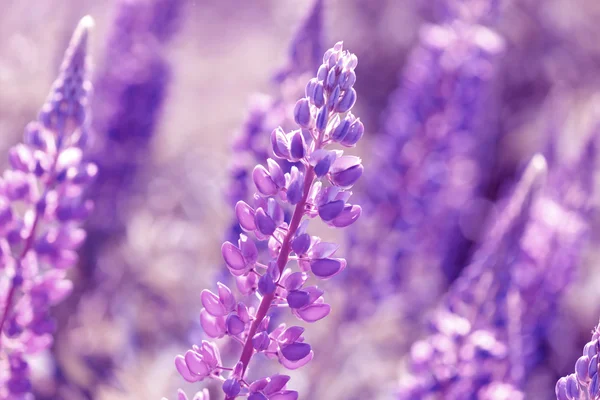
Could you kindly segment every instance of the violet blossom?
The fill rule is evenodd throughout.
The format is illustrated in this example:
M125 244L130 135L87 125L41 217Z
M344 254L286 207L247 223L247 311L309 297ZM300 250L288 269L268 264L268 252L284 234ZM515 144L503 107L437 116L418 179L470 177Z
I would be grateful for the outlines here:
M96 134L94 144L85 158L99 165L100 173L89 189L89 196L94 199L95 208L86 225L88 240L82 249L77 290L57 311L59 323L53 350L57 360L52 372L55 384L37 388L36 398L52 398L65 396L64 392L76 392L83 396L93 396L99 385L114 382L114 367L122 363L124 351L104 347L100 349L90 344L99 341L104 332L96 327L91 327L90 319L86 317L86 305L104 297L107 309L113 309L102 319L102 323L111 323L128 338L122 342L136 348L135 342L142 334L136 318L131 320L131 330L119 329L117 321L140 301L135 295L144 295L144 307L152 305L147 299L155 300L161 296L143 283L130 264L114 247L126 237L132 199L143 190L142 168L149 162L152 140L156 137L159 123L172 79L172 68L165 54L166 46L176 33L180 21L178 17L185 2L178 0L119 0L114 4L109 34L103 45L103 56L94 78L95 95L91 105L94 115L93 129ZM74 363L91 378L84 380L80 379L68 369L68 363ZM76 327L89 329L94 334L84 335L76 332ZM157 314L156 319L166 332L169 328ZM156 331L154 337L145 339L149 346L162 331ZM178 332L183 330L179 325L172 330ZM112 255L107 262L107 252Z
M268 135L276 126L281 126L285 129L291 129L295 123L291 114L297 98L303 93L306 76L319 66L322 53L323 0L314 0L307 15L295 34L289 47L287 64L275 74L274 79L277 91L275 95L257 94L252 96L243 125L235 137L232 149L234 153L233 163L230 167L231 180L227 192L227 198L232 207L240 200L251 201L252 169L256 163L265 163L269 156L269 146ZM232 221L231 231L227 233L227 240L234 241L242 231L237 221ZM271 160L279 164L287 173L296 162L283 159Z
M88 98L92 88L88 76L89 62L87 53L89 32L94 23L90 16L86 16L79 23L63 59L59 74L37 119L26 126L24 143L13 147L9 153L9 169L4 172L1 186L2 230L0 245L2 252L2 268L0 315L0 397L4 399L22 399L31 391L29 358L51 346L55 324L48 310L69 295L73 285L67 278L67 269L77 263L76 249L83 243L86 233L78 226L89 214L93 203L84 197L86 188L97 172L96 164L83 161L83 153L89 139L89 125Z
M227 336L243 345L239 361L232 369L221 365L217 345L206 341L176 358L175 365L182 377L189 382L201 381L208 377L222 381L226 400L247 396L251 400L281 399L296 400L299 393L285 388L290 377L277 374L248 383L246 374L253 356L259 353L278 361L288 369L296 369L308 363L313 357L311 346L305 342L302 327L282 324L273 329L269 323L273 309L288 306L296 317L306 322L315 322L330 314L330 306L325 302L322 289L306 283L311 273L317 278L328 279L340 273L346 266L346 260L335 256L338 246L306 233L309 220L318 217L330 227L344 227L353 223L360 215L361 207L347 203L351 194L349 190L362 174L363 168L359 157L343 155L343 151L326 149L328 145L336 143L346 147L354 147L363 135L365 126L350 111L356 100L354 87L357 59L355 55L343 50L341 41L325 53L316 78L311 79L306 86L306 96L297 102L293 114L299 129L288 132L279 127L271 133L271 149L275 158L300 163L284 173L278 163L269 158L267 166L257 165L252 174L257 189L252 206L241 200L235 205L238 221L245 234L241 234L238 243L225 242L222 247L222 254L229 270L237 279L238 290L244 295L253 294L261 301L257 307L237 299L230 288L221 283L217 283L217 294L205 289L202 294L201 324L206 334L214 339ZM268 241L269 259L261 262L255 241L248 235L252 235L259 241ZM294 210L289 223L284 221L283 203ZM298 266L296 271L288 265L291 260ZM223 371L231 371L228 378L223 377Z
M439 291L458 276L472 243L479 240L476 219L485 216L485 194L493 165L493 146L497 138L497 132L491 123L495 114L486 110L493 102L493 82L496 60L504 48L504 40L490 28L456 19L443 25L425 25L420 31L420 41L408 59L402 78L402 85L390 98L382 134L376 138L374 167L365 182L365 212L368 217L350 231L349 243L355 268L348 274L349 286L362 293L367 290L374 301L400 291L411 298L426 298L434 301L436 296L412 293L411 278L425 275ZM419 314L428 304L411 304L412 313ZM348 309L349 316L362 313L360 309Z
M516 392L508 398L524 398L525 380L543 358L542 349L549 325L555 316L558 302L577 270L582 249L588 237L592 192L592 174L596 160L595 139L593 135L575 162L559 161L552 151L548 154L551 168L545 183L529 201L516 226L517 230L507 231L501 227L515 197L526 180L521 180L504 211L500 213L497 221L471 263L450 289L432 324L434 334L423 341L416 342L412 347L411 358L412 379L407 379L401 395L417 398L426 394L474 396L488 390L489 384L508 385Z
M433 333L425 339L414 343L411 350L410 377L405 377L398 399L417 399L432 396L436 398L453 398L476 399L480 391L486 390L490 383L514 383L510 381L511 367L509 356L507 322L496 320L506 318L505 310L508 303L507 298L512 295L513 289L510 278L510 269L508 265L519 246L519 242L528 220L531 206L539 192L546 172L546 161L541 155L536 154L504 205L497 219L491 223L482 246L475 253L471 262L452 286L443 303L436 312L431 326Z
M555 392L557 400L572 400L577 399L596 400L600 399L600 384L598 375L600 347L599 343L600 339L600 323L594 330L590 341L584 347L582 356L577 359L574 368L575 372L565 377L560 378L556 383Z

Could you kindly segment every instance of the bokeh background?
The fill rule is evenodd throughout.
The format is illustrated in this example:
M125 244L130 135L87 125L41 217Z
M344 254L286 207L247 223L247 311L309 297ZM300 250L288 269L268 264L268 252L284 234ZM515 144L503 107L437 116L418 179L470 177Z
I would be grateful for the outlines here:
M91 192L98 205L87 227L89 233L78 267L72 271L75 292L54 311L59 325L53 349L35 360L35 399L124 399L173 398L178 387L193 388L176 374L172 358L203 338L199 323L201 289L213 287L216 279L224 279L220 245L228 237L232 218L231 198L232 166L249 155L233 151L234 138L244 132L250 110L266 96L292 97L273 77L289 64L289 46L314 3L308 0L205 1L199 0L46 0L2 0L0 18L0 149L2 153L20 140L24 125L35 117L49 89L72 31L81 17L90 14L96 22L92 42L95 94L92 106L95 134L92 157L100 163L101 175ZM546 149L551 137L561 160L576 160L590 137L598 133L600 110L600 29L600 3L594 0L510 0L494 2L472 1L468 5L470 10L491 6L480 22L504 39L504 52L494 60L495 76L483 111L490 115L482 129L495 138L491 147L480 150L494 160L489 171L490 185L485 197L490 205L501 199L534 153ZM306 331L317 355L307 367L293 373L293 386L303 399L392 399L406 373L409 344L420 336L444 289L434 271L409 281L414 299L391 291L376 301L359 300L367 289L361 285L363 277L343 276L326 283L329 301L335 306L332 315ZM444 2L423 0L323 0L321 46L326 49L339 40L359 57L356 112L366 126L365 140L357 149L367 170L381 157L382 135L402 76L424 25L442 21ZM525 387L527 399L552 399L556 378L569 372L600 315L600 276L595 245L599 240L597 214L592 212L589 219L592 235L581 247L582 261L576 264L573 283L563 291L544 340L544 354L529 375ZM364 274L390 274L380 257L364 252L356 255ZM405 320L412 300L424 311L419 319ZM323 229L323 236L349 244L343 233ZM367 201L373 188L366 183L354 191ZM470 236L467 255L475 248L481 235ZM342 246L352 269L353 254ZM265 371L277 371L280 366L264 364ZM123 12L128 6L138 12Z

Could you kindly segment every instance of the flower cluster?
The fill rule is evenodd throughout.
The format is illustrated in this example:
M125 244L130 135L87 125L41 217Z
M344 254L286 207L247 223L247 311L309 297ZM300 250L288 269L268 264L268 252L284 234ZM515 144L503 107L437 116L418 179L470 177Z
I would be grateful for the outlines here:
M52 334L56 326L49 315L49 308L64 299L73 288L66 276L67 269L77 262L76 250L85 239L85 232L77 226L89 215L93 203L83 197L87 186L97 173L96 164L82 161L89 134L88 96L92 87L88 79L88 35L93 22L89 16L80 21L67 50L58 77L36 121L30 123L25 130L25 143L13 147L9 153L9 168L0 181L1 224L0 245L1 252L0 313L0 399L21 399L30 391L28 356L48 348L52 343Z
M64 391L85 393L90 396L97 391L98 386L114 377L114 364L119 364L124 349L111 349L94 346L105 333L104 326L115 324L138 301L136 297L143 295L141 290L122 290L121 278L126 275L128 287L139 288L142 278L132 270L131 261L125 259L119 250L127 244L125 239L132 199L142 190L141 170L146 167L150 158L150 145L157 133L157 127L172 78L170 62L164 53L166 44L176 31L171 25L178 20L177 15L184 1L146 0L119 0L114 3L111 28L103 47L102 61L98 62L93 82L95 91L90 105L94 113L93 130L96 134L92 146L86 153L85 159L99 166L98 176L88 190L88 196L94 199L94 209L85 226L88 238L80 253L79 273L75 282L77 290L54 312L60 322L56 333L53 351L56 357L55 374L64 378L38 389L50 398L62 397ZM141 322L138 314L122 343L127 346L146 329L151 330L146 322ZM118 310L107 315L101 312L90 313L86 308L96 299L106 299L106 308ZM143 302L147 310L153 305L147 299L160 297L155 288L147 287ZM153 330L158 333L167 331L170 327L155 307L154 318L164 330ZM79 379L77 374L84 370L89 379ZM77 365L77 373L73 373L69 365ZM157 338L146 336L147 344ZM102 268L103 263L110 263L111 268ZM121 332L125 337L125 329L113 329ZM183 330L179 324L174 330ZM80 334L86 329L90 334Z
M579 261L579 255L588 235L589 227L585 217L591 212L592 177L595 161L595 139L593 135L579 159L574 162L559 161L551 150L548 154L551 168L545 184L532 186L528 170L517 186L470 264L452 286L432 325L435 334L412 345L411 366L414 375L403 388L401 397L418 398L427 394L452 395L467 399L487 388L490 383L509 385L516 391L523 391L526 379L542 357L543 339L549 324L555 316L558 300L571 281ZM524 190L527 186L537 188L537 194L524 203ZM530 164L541 173L544 162L540 155ZM573 171L585 171L575 180ZM508 398L523 398L524 394L515 394Z
M232 149L234 153L233 163L230 169L230 182L227 191L227 198L232 207L240 200L250 201L252 196L252 169L256 163L265 163L269 155L269 144L268 135L276 126L281 126L285 129L293 129L295 122L292 117L291 113L298 97L304 92L304 83L307 75L319 66L322 53L322 38L323 0L315 0L308 14L296 33L289 48L289 58L286 66L276 73L274 80L277 84L277 93L273 96L258 94L252 96L243 125L235 138ZM233 220L230 230L226 238L234 242L242 231L237 220ZM289 172L292 166L298 164L285 159L275 160L285 172Z
M489 383L513 383L507 380L511 373L510 350L507 345L508 329L511 325L506 319L506 304L513 291L507 266L511 260L527 223L531 205L540 188L546 169L546 162L540 154L533 159L503 207L498 219L492 222L483 245L474 255L471 262L451 288L444 302L437 312L432 325L433 334L426 339L414 343L411 350L411 368L413 375L403 386L399 398L404 399L424 398L428 395L436 395L441 398L475 398L480 391L486 390Z
M275 158L299 163L286 173L274 159L268 159L266 166L256 165L251 176L257 189L253 206L240 200L234 208L242 230L237 245L226 241L222 247L222 254L229 270L236 278L239 291L244 295L255 294L260 301L256 308L238 300L226 285L218 283L217 294L207 290L202 292L201 324L206 334L213 338L228 336L242 345L240 360L232 369L221 366L219 353L214 343L206 342L177 357L175 363L178 371L187 381L194 382L210 377L222 380L226 400L230 400L244 394L251 400L276 399L296 399L298 393L285 389L289 376L275 375L248 383L246 374L252 357L259 353L278 361L288 369L297 369L313 358L312 347L303 340L304 327L281 324L275 328L270 327L270 314L277 308L288 307L296 317L306 322L316 322L329 314L330 306L324 302L323 289L306 284L311 274L320 279L328 279L345 269L346 260L334 256L338 247L306 232L310 219L318 217L330 227L344 227L353 223L361 214L361 207L347 203L351 194L349 190L362 174L363 168L359 157L343 155L343 151L327 149L331 143L353 148L363 135L365 126L350 111L356 101L355 80L356 55L343 50L340 42L325 53L316 78L311 79L306 86L306 96L297 102L294 111L294 119L300 128L287 133L279 127L271 133L271 148ZM268 243L270 261L260 262L256 243L250 236ZM283 204L294 209L289 222L284 219ZM222 375L223 370L231 370L230 376L226 380ZM296 262L297 270L292 269L290 261Z
M560 378L557 383L555 389L557 400L566 400L583 399L596 400L600 399L600 384L598 375L600 347L599 343L600 339L600 323L594 330L590 341L584 347L582 356L578 358L575 364L575 372L565 377Z
M349 277L351 286L358 286L358 291L370 290L374 300L399 292L409 293L413 290L410 278L426 274L429 280L439 281L442 288L457 277L472 242L478 240L477 219L485 216L486 192L494 157L493 145L497 137L497 131L488 125L494 113L483 112L489 105L496 60L504 46L502 37L486 27L461 21L442 25L427 25L420 31L420 42L410 56L402 78L402 85L391 97L382 134L377 139L375 164L366 180L365 219L351 231L349 248L354 249L351 258L356 265ZM371 269L372 255L383 268ZM429 291L426 297L418 293L408 297L425 297L435 300ZM414 304L410 306L417 315L423 309ZM360 309L349 312L360 315Z

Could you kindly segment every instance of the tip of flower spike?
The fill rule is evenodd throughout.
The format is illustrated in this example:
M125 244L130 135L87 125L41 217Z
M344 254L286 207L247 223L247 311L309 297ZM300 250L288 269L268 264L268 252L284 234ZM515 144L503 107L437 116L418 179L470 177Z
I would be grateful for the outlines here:
M545 174L547 170L547 163L545 157L541 154L538 153L533 156L530 162L528 169L530 168L534 170L536 174L537 175L541 174Z
M77 30L84 29L88 30L94 27L95 23L94 19L89 15L87 15L82 18L81 19L78 25Z
M84 64L87 53L88 42L89 34L95 23L92 17L86 14L79 22L73 34L62 65L62 69L65 69L74 64Z
M61 136L74 132L78 128L82 126L86 118L87 97L91 89L91 85L87 78L88 72L88 42L89 32L94 24L93 20L89 15L81 19L72 37L63 59L58 77L55 81L48 97L38 117L43 126Z
M506 237L510 231L518 228L527 217L533 200L544 184L547 173L547 160L540 154L536 154L532 158L523 172L512 193L508 198L507 202L499 215L497 220L492 222L492 227L489 233L487 242L494 243L502 237Z
M541 182L545 177L548 168L546 159L542 154L536 153L532 158L527 167L523 177L524 180L533 184L541 183Z

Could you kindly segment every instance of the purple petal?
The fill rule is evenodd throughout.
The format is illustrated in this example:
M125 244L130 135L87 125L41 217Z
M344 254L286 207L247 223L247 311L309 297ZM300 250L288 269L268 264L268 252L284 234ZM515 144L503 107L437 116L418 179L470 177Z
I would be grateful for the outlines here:
M252 231L256 229L255 220L254 222L255 213L253 208L243 201L239 201L235 207L236 216L240 225L244 230L248 231Z
M284 130L280 127L272 131L271 136L271 144L273 152L275 156L281 159L287 159L289 154L288 143Z
M244 258L240 250L236 246L229 242L225 242L222 246L222 250L221 248L223 258L233 274L237 276L243 274L246 268L246 263Z
M244 303L240 302L237 306L237 313L241 320L246 323L250 321L251 319L247 306Z
M271 275L267 273L266 273L260 277L258 283L258 288L259 292L263 295L268 295L273 293L277 287Z
M311 351L306 357L302 359L297 361L293 361L289 360L284 357L280 357L279 360L282 365L288 369L293 370L301 367L305 365L310 361L311 361L315 354Z
M269 400L266 396L261 393L253 393L248 396L248 400Z
M224 305L220 301L219 297L210 291L205 289L201 293L201 301L203 306L208 313L213 316L218 317L226 315L227 311Z
M309 354L311 350L311 346L309 344L300 342L296 342L288 345L282 348L281 349L281 353L287 360L292 361L298 361L304 358Z
M267 158L268 170L270 175L276 185L281 188L285 186L285 177L280 165L274 160L270 158L268 160Z
M331 139L334 141L338 142L342 141L348 132L350 127L351 123L348 118L344 118L333 130L331 133Z
M235 307L236 301L234 296L230 289L225 285L220 282L217 282L218 290L219 301L224 305L226 310L231 310Z
M305 329L299 326L292 326L288 328L279 336L278 341L283 345L293 343L299 340Z
M290 148L290 156L293 161L297 161L304 158L306 150L305 149L306 144L305 143L304 138L301 131L296 131L292 137Z
M246 266L250 266L255 264L258 258L258 250L253 240L249 239L246 235L240 233L239 246L240 250L243 257L245 261Z
M254 348L255 349L260 352L265 350L269 347L270 341L269 337L267 333L263 331L254 335L252 339L252 344Z
M323 83L319 82L315 84L313 92L311 96L310 95L310 100L315 106L319 108L323 106L325 102L324 94L324 90Z
M310 247L311 243L311 236L305 233L297 236L292 240L291 246L293 251L298 255L302 255L306 254Z
M279 374L271 376L268 384L263 390L264 394L271 395L282 390L290 380L290 376Z
M311 269L314 274L318 277L323 279L327 279L332 277L338 273L345 268L346 263L344 259L322 258L324 259L316 259L311 261Z
M241 388L240 384L238 380L234 378L229 378L223 382L222 389L225 394L227 398L235 398L240 392Z
M352 224L361 216L362 210L360 206L354 205L346 204L342 212L334 219L329 223L335 227L342 228L348 226Z
M211 368L215 368L220 362L220 356L217 345L215 343L203 340L198 352L201 354L204 360Z
M296 309L301 308L309 304L309 293L305 291L299 290L293 290L288 293L287 297L287 301L290 308Z
M333 89L327 100L326 105L327 110L332 110L334 106L339 99L341 93L341 89L337 86L333 88Z
M576 361L575 366L575 371L578 381L583 384L587 384L590 378L588 375L589 364L590 360L587 356L582 356Z
M215 317L211 315L204 308L200 315L200 320L202 328L207 335L212 338L220 338L224 336L226 332L225 322L223 317Z
M249 391L252 392L257 392L261 391L267 386L268 382L267 378L262 378L252 382L249 386Z
M329 315L331 308L329 304L319 303L321 304L313 304L306 307L302 309L296 310L296 314L303 320L310 323L315 322Z
M326 258L332 255L339 249L339 245L334 243L326 242L319 242L313 245L309 253L310 257L315 259Z
M319 215L323 221L330 221L339 216L344 208L344 201L338 200L319 206L318 211Z
M284 286L285 286L287 290L296 290L302 287L302 285L306 282L307 278L306 274L302 272L294 272L288 276L284 282Z
M323 107L318 111L316 121L316 126L317 130L321 131L321 132L325 130L328 120L328 111L327 107Z
M257 189L262 195L269 196L276 194L278 190L277 186L271 177L268 171L261 165L257 165L254 169L252 174L253 180Z
M209 367L200 356L200 355L193 351L189 349L185 354L185 362L191 373L197 376L201 379L209 375L211 371Z
M324 291L315 286L310 286L303 289L310 293L310 301L309 301L311 304L318 300L324 293Z
M364 126L360 120L361 119L356 119L351 125L346 135L342 141L341 139L341 144L347 147L353 147L362 137L364 133Z
M290 204L294 205L298 203L302 199L304 187L304 176L300 173L298 177L291 182L287 190L287 199Z
M255 222L258 230L263 234L268 236L272 235L276 228L276 225L273 219L265 213L265 211L261 208L257 208L255 216Z
M288 390L272 395L269 400L297 400L298 398L298 392L289 390Z
M245 331L245 323L235 314L231 314L227 317L226 324L227 328L227 332L231 335L237 335Z
M567 384L566 391L569 398L574 399L578 399L580 394L580 391L578 383L574 373L572 374L567 377Z
M352 70L343 71L339 79L339 84L341 89L346 90L350 89L354 84L356 81L356 73Z
M178 355L175 359L175 365L178 372L186 381L191 383L200 381L203 379L200 377L196 376L191 373L187 365L186 364L184 357L180 355Z
M310 128L311 122L312 120L309 100L306 98L298 100L295 106L294 111L294 119L297 124L303 128Z
M351 88L345 92L336 102L334 106L334 111L340 113L344 113L350 110L354 105L356 101L357 95L356 97L356 92L354 88Z

